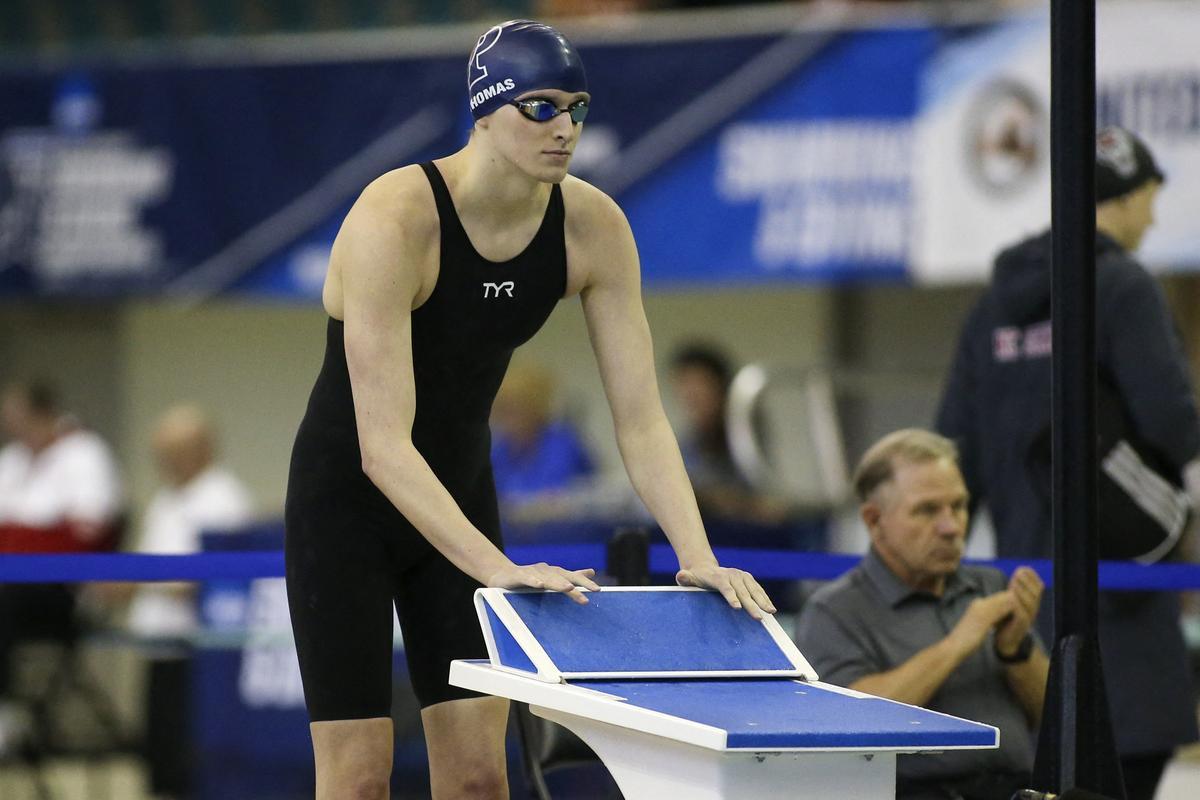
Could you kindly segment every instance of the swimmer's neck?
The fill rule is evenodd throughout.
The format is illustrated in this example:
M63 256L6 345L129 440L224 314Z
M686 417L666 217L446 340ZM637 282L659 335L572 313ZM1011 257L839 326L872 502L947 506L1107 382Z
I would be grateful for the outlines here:
M531 214L541 216L544 212L552 186L527 174L479 141L480 137L474 135L464 148L437 163L444 176L458 211L476 218L486 219L500 224L524 218Z

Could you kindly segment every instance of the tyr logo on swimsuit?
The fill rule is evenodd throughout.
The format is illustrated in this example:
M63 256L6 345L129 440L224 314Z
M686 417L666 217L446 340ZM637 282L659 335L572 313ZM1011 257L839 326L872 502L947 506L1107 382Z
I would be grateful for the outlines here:
M484 295L485 298L494 297L499 297L502 291L511 299L515 288L515 282L510 280L499 283L487 282L483 283Z

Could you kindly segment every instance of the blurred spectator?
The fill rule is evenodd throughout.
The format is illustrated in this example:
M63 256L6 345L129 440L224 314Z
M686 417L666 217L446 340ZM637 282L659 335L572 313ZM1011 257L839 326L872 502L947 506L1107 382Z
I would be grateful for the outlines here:
M1154 221L1154 208L1166 178L1146 144L1130 131L1110 126L1098 132L1096 143L1095 304L1096 308L1097 546L1100 558L1152 561L1180 556L1177 545L1190 515L1200 503L1200 420L1184 348L1159 284L1134 255ZM1051 233L1046 231L1008 247L997 256L990 285L966 319L937 417L938 430L957 441L972 502L987 503L994 523L997 555L1008 558L1046 558L1052 554L1051 459L1052 408ZM1098 632L1113 727L1129 799L1151 799L1175 748L1198 740L1198 730L1177 594L1169 592L1102 592L1098 599ZM1053 619L1046 613L1038 624L1047 636Z
M968 496L952 441L927 431L908 429L886 436L867 451L855 473L854 484L872 546L862 562L843 577L817 591L805 605L797 629L797 642L824 681L864 692L997 726L1001 732L999 749L898 757L896 798L910 800L1007 800L1029 783L1034 757L1034 730L1041 718L1049 662L1032 628L1042 596L1042 582L1032 569L1018 567L1010 580L993 568L962 565L968 519Z
M74 418L62 412L53 389L42 382L11 384L0 393L0 420L7 443L0 451L0 553L37 553L90 551L112 547L121 532L122 488L115 460L107 444L96 434L82 428ZM16 748L28 723L15 704L7 700L11 690L11 655L14 647L22 642L38 640L71 641L75 636L75 590L60 584L0 584L0 755Z
M148 553L185 554L200 551L200 534L207 530L228 530L248 523L253 515L250 493L234 475L216 463L216 437L211 422L201 410L191 405L178 405L165 412L155 425L152 446L162 486L151 499L143 520L137 550ZM165 645L152 651L147 684L146 750L150 771L151 792L156 796L184 797L189 793L190 651L188 644L197 624L193 584L156 584L139 585L134 592L128 623L132 632Z
M44 383L13 384L0 393L0 422L8 442L0 451L0 552L70 552L110 548L119 528L122 499L121 479L110 448L99 435L83 428L75 418L61 411L54 390Z
M566 421L554 418L553 405L556 387L552 375L546 370L529 362L511 365L493 404L491 420L493 437L491 455L498 498L504 510L516 512L523 506L576 487L594 473L593 463L577 433Z
M727 401L733 370L728 359L719 349L702 343L688 343L679 348L672 357L670 375L675 396L684 415L686 428L679 435L681 452L701 510L705 516L776 525L788 516L787 504L757 492L744 477L734 461L730 448L726 424Z
M242 526L252 519L252 504L250 495L240 480L216 462L216 436L210 420L200 409L189 405L178 405L165 412L155 425L152 446L162 486L152 498L146 510L136 548L139 552L165 554L186 554L200 551L200 533L206 530L223 530ZM188 636L193 632L196 621L191 584L151 584L139 587L130 610L129 625L138 634L157 637Z
M745 490L747 486L733 460L728 441L726 422L727 395L733 372L726 356L715 348L702 344L695 343L685 345L675 353L671 360L671 379L675 395L684 414L687 429L680 434L680 447L689 475L698 494L724 488Z

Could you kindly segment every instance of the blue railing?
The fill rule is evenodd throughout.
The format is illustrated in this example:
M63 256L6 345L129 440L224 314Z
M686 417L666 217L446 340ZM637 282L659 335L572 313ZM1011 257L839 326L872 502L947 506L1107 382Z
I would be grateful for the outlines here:
M100 581L200 581L282 577L284 573L284 556L278 549L234 552L214 552L191 555L101 554L35 555L0 555L0 583L66 583ZM742 568L763 580L832 580L854 566L861 557L854 555L763 549L717 547L715 551L722 564ZM1200 590L1200 565L1176 563L1143 565L1131 562L1101 561L1099 567L1099 588L1109 590ZM562 543L549 545L523 545L506 548L509 556L518 563L548 562L572 569L592 567L603 571L607 554L604 543ZM1054 577L1051 561L1032 559L975 560L970 563L989 564L1009 574L1019 565L1032 566L1049 585ZM678 569L673 551L667 545L652 545L649 554L650 571L655 577L669 577Z

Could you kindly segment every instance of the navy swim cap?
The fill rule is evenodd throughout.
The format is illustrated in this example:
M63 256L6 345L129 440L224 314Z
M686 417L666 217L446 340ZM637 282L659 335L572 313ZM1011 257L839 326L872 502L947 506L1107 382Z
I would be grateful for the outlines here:
M468 91L472 116L477 119L490 114L518 97L522 93L535 89L556 89L571 93L587 91L586 77L581 59L572 44L556 28L531 20L512 20L491 28L480 37L471 55L468 67Z

